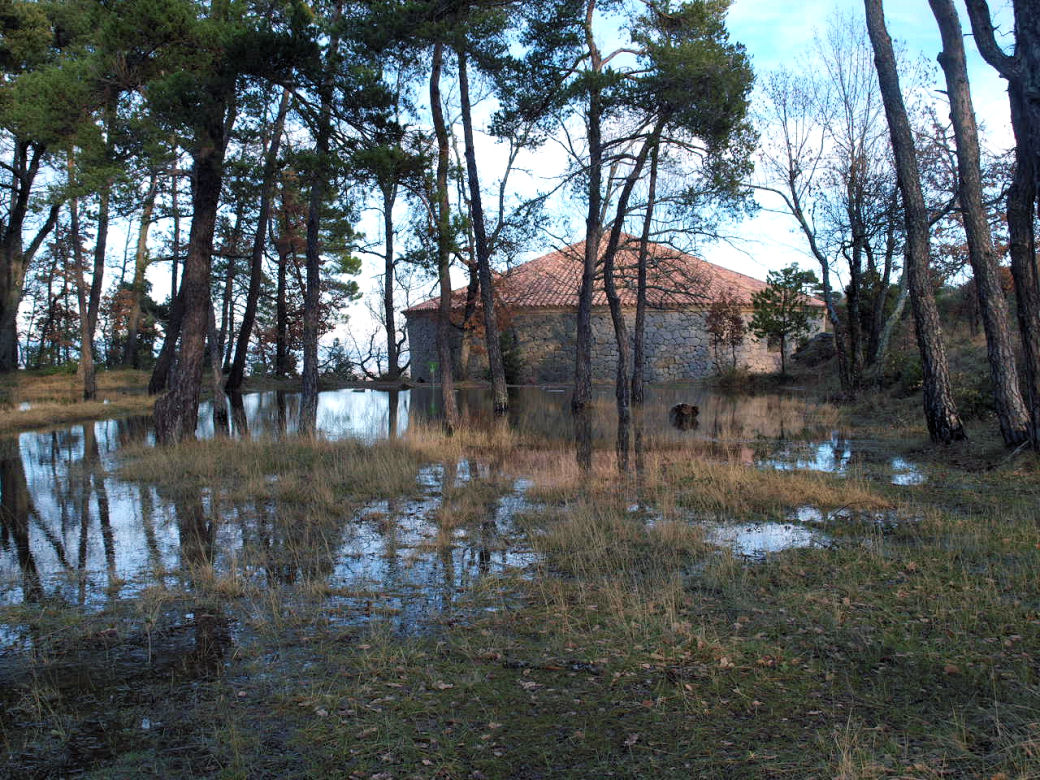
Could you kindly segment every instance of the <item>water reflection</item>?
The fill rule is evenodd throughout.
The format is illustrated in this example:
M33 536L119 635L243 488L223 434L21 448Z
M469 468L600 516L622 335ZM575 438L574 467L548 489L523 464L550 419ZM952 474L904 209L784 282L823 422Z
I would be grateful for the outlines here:
M122 594L127 579L161 544L150 516L150 497L137 488L108 477L112 454L120 447L139 440L144 430L130 419L84 425L46 433L30 433L0 441L0 605L53 598L76 605L99 605Z
M402 627L457 609L459 598L487 578L532 565L536 559L512 525L513 515L523 504L523 485L488 492L476 514L480 520L456 528L445 520L461 493L476 480L488 482L501 464L447 463L421 470L414 499L385 499L339 518L313 518L303 509L292 512L262 499L247 505L225 506L207 490L127 483L110 476L119 448L151 435L132 420L113 420L46 433L30 433L0 442L0 606L48 601L94 610L153 586L177 585L189 601L196 648L192 663L220 663L230 642L226 607L204 594L243 592L243 588L296 588L287 604L299 593L324 594L348 616L394 613ZM10 624L0 627L0 648L26 640L30 626ZM399 435L398 425L389 425L384 434ZM278 404L270 404L276 421Z
M780 470L809 470L840 474L846 473L852 461L853 450L849 441L838 432L832 432L827 441L815 442L790 442L768 450L768 455L760 459L761 464Z
M630 412L642 414L643 439L648 446L684 446L695 441L786 441L792 438L821 438L831 435L825 406L798 396L739 396L717 393L698 385L649 387L645 405ZM490 393L481 388L464 388L457 391L460 413L468 425L487 430L503 424L531 442L562 443L569 438L583 447L616 446L618 434L631 435L631 427L619 429L617 407L609 388L595 388L586 418L574 419L566 392L540 387L511 387L508 415L495 415ZM316 432L331 438L350 436L369 441L402 435L415 423L438 426L442 418L442 401L437 387L422 386L409 389L374 390L346 389L319 393L316 415ZM296 434L300 417L300 394L275 391L228 396L233 436L264 436ZM205 439L215 434L211 404L205 401L200 409L197 435ZM688 411L676 417L677 407Z
M642 414L644 439L657 445L684 445L694 441L726 440L730 441L781 440L791 437L820 437L829 435L831 423L826 407L812 400L796 396L741 396L719 393L698 385L670 385L648 388L646 402L637 410L634 406L630 414ZM512 387L510 391L509 426L531 441L561 442L576 429L567 393L539 387ZM584 445L586 431L595 446L613 447L617 440L618 416L612 388L596 387L589 408L588 419L579 421L583 438L574 438ZM482 389L466 388L458 391L460 409L469 424L487 428L493 424L494 414L490 394ZM436 389L423 387L404 392L410 399L412 415L418 420L439 421L441 405ZM674 426L671 410L680 405L698 409L698 414L685 416L681 427Z
M248 506L220 506L219 499L204 491L174 493L165 485L130 484L111 476L121 448L154 441L150 416L97 422L44 433L32 432L0 441L0 606L49 600L98 610L114 599L133 597L149 586L180 582L189 593L198 590L199 577L226 577L252 585L277 588L310 584L334 591L344 604L361 605L383 591L403 620L454 608L460 594L490 576L534 563L513 527L511 518L523 505L524 483L489 492L481 522L456 528L444 524L442 511L468 483L500 476L503 463L461 461L422 471L413 499L384 499L328 525L259 500ZM460 390L460 407L471 426L509 427L531 446L574 447L579 467L591 470L594 452L616 451L618 465L624 473L634 466L634 501L640 502L648 452L661 447L777 468L808 468L844 473L861 451L837 433L816 441L792 442L786 436L820 436L828 421L815 402L789 397L727 397L696 387L650 388L647 403L620 420L609 388L598 390L586 415L572 416L566 393L534 388L512 388L509 417L495 416L489 393L476 389ZM327 391L318 397L317 430L329 438L351 436L367 441L402 436L412 425L437 423L441 400L435 387L406 390ZM228 398L232 436L283 437L295 433L299 419L299 395L268 391ZM669 410L681 402L699 407L697 427L680 431L669 421ZM880 465L909 484L924 477L906 461L886 459ZM196 611L215 626L222 620L219 605L201 603ZM199 436L213 436L212 409L200 410ZM11 630L0 629L1 645Z
M831 542L825 535L814 529L791 523L763 522L748 524L708 524L705 528L705 540L714 545L731 549L735 554L752 559L760 559L785 550L810 547L825 546Z
M30 543L29 524L30 518L34 513L20 453L15 440L0 440L0 551L6 554L13 551L17 564L22 592L22 600L29 602L38 602L42 595L42 586Z

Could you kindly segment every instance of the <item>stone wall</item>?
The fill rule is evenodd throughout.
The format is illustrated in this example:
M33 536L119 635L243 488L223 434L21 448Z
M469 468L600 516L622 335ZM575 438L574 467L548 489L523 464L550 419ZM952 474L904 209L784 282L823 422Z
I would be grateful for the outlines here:
M705 326L705 313L701 311L676 311L648 310L646 324L646 379L650 382L665 382L703 378L716 373L714 355ZM512 327L516 335L521 367L519 379L521 383L568 383L574 378L575 316L573 312L557 310L532 310L513 314ZM421 312L408 315L407 328L411 358L411 377L416 380L433 381L436 375L436 316L434 312ZM617 348L609 312L604 308L592 312L592 372L596 381L612 381L616 370ZM749 334L737 353L737 366L759 373L778 372L780 364L778 349L772 349ZM487 374L487 362L482 345L476 344L471 348L470 377L480 379ZM453 329L453 353L458 354L462 332ZM627 312L626 319L630 335L634 326L634 312ZM817 326L810 335L823 329L822 312ZM748 311L744 321L751 320Z
M409 374L415 381L434 381L436 374L437 355L436 342L436 312L420 312L406 315L406 327L409 355ZM457 343L452 351L457 353Z

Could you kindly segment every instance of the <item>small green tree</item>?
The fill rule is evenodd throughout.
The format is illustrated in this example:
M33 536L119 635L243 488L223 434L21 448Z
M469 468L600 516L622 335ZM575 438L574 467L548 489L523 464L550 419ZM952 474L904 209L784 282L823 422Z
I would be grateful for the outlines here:
M767 276L768 287L753 295L752 300L754 312L750 325L751 332L759 339L766 339L779 343L781 358L781 375L786 375L787 346L791 339L796 339L807 334L816 315L808 305L808 292L819 283L813 271L803 271L793 264L779 271L771 271Z
M747 327L744 320L739 300L727 291L715 298L707 311L705 325L711 339L714 353L716 370L720 375L726 370L735 370L737 362L737 351L743 343ZM728 358L723 356L727 348L729 352Z

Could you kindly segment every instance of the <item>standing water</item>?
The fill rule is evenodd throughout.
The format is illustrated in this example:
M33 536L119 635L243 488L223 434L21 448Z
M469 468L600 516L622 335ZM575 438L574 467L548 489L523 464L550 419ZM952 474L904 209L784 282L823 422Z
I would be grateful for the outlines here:
M277 539L267 531L262 517L211 517L219 511L203 496L203 525L188 519L166 487L126 481L114 476L123 447L154 442L150 417L100 421L46 432L29 432L0 442L0 607L45 601L94 610L148 588L177 583L187 567L210 566L215 573L280 584L318 578L330 589L358 600L375 591L393 594L402 613L449 608L452 594L473 587L484 575L532 566L535 559L512 528L512 516L525 505L523 480L503 487L489 501L479 534L457 530L446 549L431 542L437 531L436 513L452 483L477 477L478 467L450 463L422 471L414 495L400 502L391 495L358 511L336 537L311 550L322 562L298 560L307 547L298 539ZM826 407L793 396L728 397L697 386L655 387L640 414L648 447L683 448L771 468L810 469L845 473L855 465L857 448L832 431ZM440 416L439 388L423 387L407 390L338 390L319 394L318 432L329 439L352 437L368 442L404 435L414 426L435 424ZM513 389L508 423L525 442L570 447L573 428L567 393L535 387ZM239 437L291 437L299 415L299 396L280 392L246 394L232 408L232 435ZM594 447L612 447L618 431L611 393L601 388L593 402L592 437ZM459 390L460 411L471 426L490 425L493 419L490 394L480 388ZM924 478L913 465L897 458L888 465L891 479L909 485ZM667 412L678 403L699 407L695 424L675 427ZM203 403L197 434L202 438L214 436L211 407ZM298 552L291 562L270 551L280 543ZM0 646L18 641L11 627L0 629ZM712 532L722 544L733 541L724 529ZM255 561L278 561L265 569Z

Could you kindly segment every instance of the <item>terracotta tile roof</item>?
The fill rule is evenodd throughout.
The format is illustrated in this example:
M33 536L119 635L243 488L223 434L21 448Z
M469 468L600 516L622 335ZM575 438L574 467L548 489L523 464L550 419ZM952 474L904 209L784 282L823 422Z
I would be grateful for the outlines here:
M662 244L650 243L648 249L647 300L650 307L668 309L705 306L720 295L728 294L750 308L752 295L766 287L765 282L715 265ZM495 277L496 299L511 310L530 308L577 309L585 245L582 241L525 263ZM639 239L624 234L615 261L618 271L617 284L623 307L636 306L636 279ZM593 306L607 306L601 267L594 285ZM439 297L434 297L409 308L406 313L434 311L439 307ZM466 287L452 291L452 309L462 309L465 303ZM822 308L823 301L811 297L809 305Z

